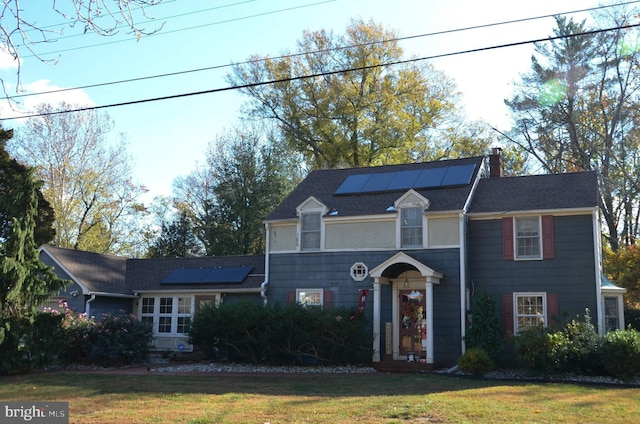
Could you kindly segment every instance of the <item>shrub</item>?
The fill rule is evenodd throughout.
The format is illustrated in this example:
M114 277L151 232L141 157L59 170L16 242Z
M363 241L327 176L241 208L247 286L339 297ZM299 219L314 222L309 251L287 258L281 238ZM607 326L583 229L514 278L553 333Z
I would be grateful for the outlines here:
M553 362L550 356L551 348L550 340L547 336L546 329L534 327L521 332L517 335L513 337L514 348L518 358L524 367L538 371L547 371L553 368Z
M601 351L602 359L607 374L613 377L624 379L629 379L640 372L640 334L637 330L631 329L626 330L616 330L607 334Z
M494 369L494 363L490 356L483 349L477 348L471 348L464 353L460 358L458 362L458 366L461 371L481 376Z
M342 308L308 308L297 304L277 305L265 307L254 303L223 303L218 306L204 307L192 323L189 335L190 342L201 348L210 359L242 362L276 364L352 364L368 362L371 358L371 338L365 331L366 321L362 318L351 321L349 318L355 311Z
M598 333L591 320L588 308L585 312L584 319L580 321L575 319L568 323L563 330L566 346L560 351L565 357L564 371L573 372L578 374L595 375L602 374L604 371L601 360L600 349L603 339Z
M503 348L503 341L501 333L501 321L497 311L497 307L495 302L491 295L487 293L478 293L473 300L471 309L472 317L472 322L465 339L469 348L479 348L485 351L494 362L498 362L502 354Z
M87 318L85 314L76 314L67 309L63 323L63 336L66 347L62 356L63 362L70 363L87 363L105 366L110 365L122 365L146 359L152 338L152 329L134 317L123 313L117 315L103 314L101 322L97 322L92 318Z

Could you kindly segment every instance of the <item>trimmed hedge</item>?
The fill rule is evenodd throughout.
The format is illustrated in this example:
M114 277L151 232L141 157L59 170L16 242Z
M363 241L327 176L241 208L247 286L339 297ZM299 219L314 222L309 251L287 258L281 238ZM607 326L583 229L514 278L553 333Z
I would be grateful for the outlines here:
M307 307L296 304L265 306L254 303L223 303L217 306L208 306L202 309L192 322L189 337L190 342L202 349L208 358L213 360L281 365L286 364L300 364L304 365L323 364L363 364L371 361L372 345L371 335L365 330L367 322L362 316L353 320L349 319L355 311L351 309Z

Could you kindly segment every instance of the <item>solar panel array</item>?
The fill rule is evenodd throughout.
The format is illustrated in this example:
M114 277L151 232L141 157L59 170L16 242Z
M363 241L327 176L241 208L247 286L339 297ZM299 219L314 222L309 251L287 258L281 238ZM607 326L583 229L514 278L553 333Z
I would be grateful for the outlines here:
M375 193L391 191L399 191L411 189L422 189L457 186L469 184L473 175L475 168L475 164L431 168L420 170L414 170L354 175L348 176L336 191L336 195Z
M240 267L223 267L205 268L177 269L171 272L168 276L163 279L162 284L220 284L224 283L235 284L243 282L253 268L250 266L244 266Z

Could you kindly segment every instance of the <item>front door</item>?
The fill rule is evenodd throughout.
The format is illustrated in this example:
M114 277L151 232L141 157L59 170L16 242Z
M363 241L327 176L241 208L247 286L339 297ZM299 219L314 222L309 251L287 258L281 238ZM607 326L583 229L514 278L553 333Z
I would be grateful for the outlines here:
M216 305L216 295L205 295L203 296L196 296L195 299L195 316L199 313L201 308L207 306Z
M422 350L423 326L423 321L425 318L425 290L400 290L399 295L399 354L405 356L411 353L419 355Z

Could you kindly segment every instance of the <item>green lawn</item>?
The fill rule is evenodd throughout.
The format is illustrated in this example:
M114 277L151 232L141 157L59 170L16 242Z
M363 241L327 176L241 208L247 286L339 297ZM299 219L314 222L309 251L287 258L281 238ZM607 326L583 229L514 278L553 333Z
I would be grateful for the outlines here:
M518 383L460 379L428 374L402 375L379 374L333 375L219 375L214 373L199 375L156 374L126 375L95 373L52 372L0 378L0 401L69 401L71 423L262 423L465 423L633 423L640 415L640 388L617 388L568 384Z

